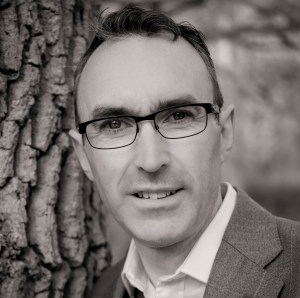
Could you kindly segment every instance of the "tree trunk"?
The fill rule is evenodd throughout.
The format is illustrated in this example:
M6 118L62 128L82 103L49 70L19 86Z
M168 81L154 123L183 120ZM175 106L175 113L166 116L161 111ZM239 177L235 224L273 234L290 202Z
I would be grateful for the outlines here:
M72 91L74 68L88 43L90 30L91 14L96 8L92 1L68 0L8 0L0 2L0 198L0 298L31 298L86 297L94 280L109 263L109 254L103 228L103 211L100 199L93 191L93 187L83 174L71 146L67 132L74 124L74 115Z

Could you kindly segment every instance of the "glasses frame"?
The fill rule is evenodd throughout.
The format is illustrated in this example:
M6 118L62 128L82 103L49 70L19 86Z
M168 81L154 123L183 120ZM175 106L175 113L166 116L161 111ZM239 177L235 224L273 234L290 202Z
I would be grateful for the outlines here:
M132 144L136 139L139 129L138 123L142 121L149 120L153 120L155 128L159 133L163 137L167 139L178 139L190 137L202 133L206 129L207 125L208 118L208 114L213 114L218 115L220 112L220 108L217 104L207 103L198 103L194 104L187 104L175 106L168 108L163 109L154 113L144 116L138 116L126 115L114 116L99 118L87 121L79 124L77 129L80 134L86 134L86 137L92 148L104 150L110 149L116 149L126 147ZM199 132L187 136L181 137L176 137L170 138L163 135L159 130L159 128L155 121L156 115L162 112L173 109L187 106L198 106L203 107L206 111L206 121L204 129ZM134 138L132 142L123 146L108 148L101 148L93 146L90 141L86 133L86 127L90 124L97 121L102 120L117 118L127 118L129 117L134 119L136 123L136 133Z

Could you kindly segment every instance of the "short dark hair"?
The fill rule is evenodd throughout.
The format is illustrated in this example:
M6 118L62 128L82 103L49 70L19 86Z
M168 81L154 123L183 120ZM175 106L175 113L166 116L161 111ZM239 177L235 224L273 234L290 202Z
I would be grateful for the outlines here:
M117 38L137 35L150 37L167 33L171 34L171 40L174 41L181 37L191 44L198 52L202 58L206 66L212 81L214 93L214 97L213 101L221 108L223 105L223 99L217 79L215 68L205 41L203 33L198 30L187 22L177 23L169 17L160 12L156 11L143 9L139 7L131 5L127 5L122 9L118 11L110 13L103 17L104 10L99 14L97 26L94 26L95 36L91 44L81 59L75 72L74 88L75 114L76 124L78 124L79 118L77 103L77 90L81 74L88 60L92 54L103 42Z

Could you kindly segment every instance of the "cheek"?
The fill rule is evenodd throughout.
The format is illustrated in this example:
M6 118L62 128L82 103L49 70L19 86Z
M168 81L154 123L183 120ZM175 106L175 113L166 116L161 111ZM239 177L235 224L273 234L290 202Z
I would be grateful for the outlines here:
M95 182L97 185L98 190L101 196L105 199L105 197L114 197L114 194L118 191L118 187L121 181L124 176L129 163L129 157L125 159L125 155L117 152L111 151L96 151L94 150L89 152L88 157L89 161L94 177Z
M181 167L184 167L196 181L195 182L201 181L206 177L210 177L220 166L220 142L219 138L205 138L200 135L198 137L187 139L184 143L175 145L176 151L173 156L177 156L177 160L181 165Z

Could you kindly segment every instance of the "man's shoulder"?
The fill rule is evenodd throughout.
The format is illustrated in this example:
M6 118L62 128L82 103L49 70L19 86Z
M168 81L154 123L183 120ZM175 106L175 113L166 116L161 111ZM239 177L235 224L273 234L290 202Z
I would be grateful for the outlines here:
M121 274L124 264L124 259L123 259L103 272L94 285L93 288L92 295L91 293L90 298L106 298L112 297L113 294L116 290L116 288L121 281L120 278Z
M284 280L287 287L289 293L289 297L300 297L300 287L299 283L300 277L300 223L295 221L284 218L276 217L277 226L279 238L282 246L282 251L278 258L277 262L274 262L274 268L278 267L277 268L278 275ZM270 269L272 269L272 265L270 265Z
M275 216L276 220L279 226L283 226L281 227L294 230L297 234L299 237L300 231L300 222L298 221L293 220L286 218Z
M240 216L241 220L244 220L247 215L251 214L251 218L255 217L263 223L272 222L277 226L277 231L280 238L281 242L293 242L299 245L300 237L300 222L286 218L280 217L273 214L265 209L254 200L244 191L240 189L237 189L238 200L239 199L244 202L240 206L242 216Z
M269 275L281 279L285 285L280 297L300 297L300 289L299 285L300 273L300 223L292 220L275 216L258 204L243 191L237 188L237 199L236 206L225 236L226 242L243 254L254 263L262 267Z
M300 248L299 250L300 244L300 222L299 222L285 218L277 217L275 217L277 222L278 232L281 242L284 247L287 242L287 244L292 247L290 248L297 247L297 252L299 256L300 254Z

